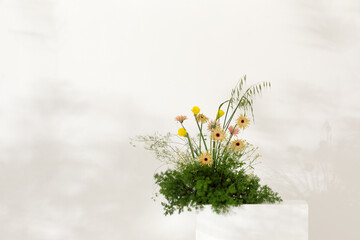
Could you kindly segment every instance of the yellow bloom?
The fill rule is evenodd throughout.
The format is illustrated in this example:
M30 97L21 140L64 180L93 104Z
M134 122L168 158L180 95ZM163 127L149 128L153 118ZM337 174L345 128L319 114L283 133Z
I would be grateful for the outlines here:
M243 128L244 129L249 126L250 120L246 117L242 115L240 115L240 116L237 120L237 124L239 128Z
M224 115L224 111L220 109L217 114L217 118L219 118Z
M178 135L181 136L185 137L187 135L187 131L183 128L180 128L178 131Z
M237 140L233 140L231 143L230 148L236 151L242 151L245 147L246 146L244 141L239 139Z
M197 106L195 106L190 110L196 115L200 112L200 108Z
M207 122L208 120L208 119L205 115L201 114L198 114L196 117L196 119L197 121L202 123L202 124Z
M198 161L199 160L201 165L208 165L208 166L212 164L212 158L210 153L203 153L198 157Z
M211 134L211 138L215 141L221 141L219 142L223 141L226 137L226 134L224 130L220 129L215 129Z

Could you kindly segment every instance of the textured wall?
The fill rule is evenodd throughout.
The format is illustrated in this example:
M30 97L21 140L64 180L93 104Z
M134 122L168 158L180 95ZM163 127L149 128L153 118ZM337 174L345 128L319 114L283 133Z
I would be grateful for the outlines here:
M359 239L357 216L360 210L359 178L360 110L359 104L360 72L360 2L355 0L239 1L200 1L138 0L130 1L108 0L0 0L0 237L7 240L106 239L194 239L193 215L187 213L179 216L167 217L162 216L160 203L151 201L153 190L152 175L160 164L152 155L141 148L133 148L128 143L129 137L139 134L150 134L157 130L161 132L176 131L177 127L173 120L176 114L188 114L191 107L198 104L210 116L242 75L247 74L249 82L270 81L274 87L257 100L255 110L256 124L246 131L246 138L261 149L263 165L256 172L286 199L308 200L310 213L310 240Z

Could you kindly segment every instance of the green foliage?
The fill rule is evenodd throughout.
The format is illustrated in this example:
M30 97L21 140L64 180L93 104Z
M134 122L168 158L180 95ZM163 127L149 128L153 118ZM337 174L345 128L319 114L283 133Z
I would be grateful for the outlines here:
M190 164L185 164L176 170L169 169L163 172L154 174L155 181L160 187L159 192L165 197L166 201L162 203L166 215L170 215L177 211L180 213L186 209L190 211L193 209L200 209L209 203L217 214L229 212L228 211L231 206L239 206L243 204L273 203L282 201L281 197L275 192L270 189L267 185L261 186L259 177L248 175L243 168L244 162L240 162L229 156L216 165L201 165L196 161Z

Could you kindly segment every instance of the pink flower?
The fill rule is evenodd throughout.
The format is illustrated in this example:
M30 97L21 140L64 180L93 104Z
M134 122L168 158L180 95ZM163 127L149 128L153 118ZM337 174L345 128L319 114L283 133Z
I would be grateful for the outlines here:
M220 124L217 120L216 122L213 120L209 122L208 125L208 131L212 132L213 131L216 129L220 128Z
M239 129L237 128L232 127L234 126L229 126L228 129L230 133L234 136L235 136L239 133Z
M175 120L176 121L180 122L181 123L187 119L187 117L182 115L180 115L176 117Z

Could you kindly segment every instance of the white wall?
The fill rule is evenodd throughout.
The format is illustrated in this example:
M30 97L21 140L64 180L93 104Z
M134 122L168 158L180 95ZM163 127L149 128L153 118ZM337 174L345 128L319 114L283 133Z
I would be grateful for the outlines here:
M1 0L0 5L0 231L1 239L13 240L92 239L194 239L192 215L187 213L179 216L163 217L160 203L151 201L153 190L152 174L160 164L152 155L141 148L133 148L127 143L130 136L178 130L173 118L179 114L190 114L189 109L197 104L209 115L213 114L219 102L226 99L230 90L241 76L247 74L249 82L270 81L273 87L256 102L255 114L256 122L246 133L247 139L259 147L263 156L262 165L256 173L286 199L306 199L310 208L310 239L360 239L357 220L360 207L359 180L360 109L359 104L360 70L360 2L355 0L231 1L107 0Z

